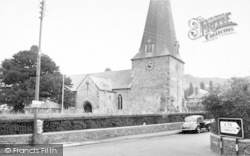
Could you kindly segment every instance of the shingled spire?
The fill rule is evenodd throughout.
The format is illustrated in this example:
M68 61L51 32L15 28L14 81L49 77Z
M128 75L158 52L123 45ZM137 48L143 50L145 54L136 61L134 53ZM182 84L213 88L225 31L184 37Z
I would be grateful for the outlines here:
M150 3L147 17L145 27L141 44L139 51L132 59L132 60L144 58L149 57L163 56L170 55L178 59L180 59L179 54L179 45L176 39L176 37L174 25L172 15L171 8L169 0L151 0Z

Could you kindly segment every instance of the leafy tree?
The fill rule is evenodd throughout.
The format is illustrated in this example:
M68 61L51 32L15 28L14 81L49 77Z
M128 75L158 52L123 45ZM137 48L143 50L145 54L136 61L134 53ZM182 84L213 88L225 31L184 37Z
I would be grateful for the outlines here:
M111 71L111 69L110 68L106 68L105 71L106 72Z
M209 80L209 91L212 92L214 88L212 79L210 82Z
M215 118L222 117L242 117L246 115L250 112L250 83L244 78L233 78L231 79L230 79L226 88L217 88L212 91L208 96L204 98L202 102L206 111L213 115Z
M192 83L190 82L188 93L188 96L191 96L194 92L194 88Z
M200 85L200 89L204 89L203 90L205 89L205 85L204 82L201 82Z
M21 51L13 55L13 57L9 59L5 59L2 63L0 69L0 82L2 85L2 90L0 95L0 99L1 103L6 103L13 106L17 108L23 108L16 105L29 104L34 100L35 93L36 73L36 67L38 51L36 46L32 46L30 50L26 51ZM40 91L39 93L40 99L38 100L49 99L55 102L60 102L60 95L62 87L62 75L59 71L59 68L53 60L48 56L44 54L41 54L41 64ZM69 94L69 90L72 84L70 78L65 78L65 91L66 97L70 96ZM69 105L69 100L65 100L65 106Z
M184 96L185 100L188 100L188 89L184 90Z

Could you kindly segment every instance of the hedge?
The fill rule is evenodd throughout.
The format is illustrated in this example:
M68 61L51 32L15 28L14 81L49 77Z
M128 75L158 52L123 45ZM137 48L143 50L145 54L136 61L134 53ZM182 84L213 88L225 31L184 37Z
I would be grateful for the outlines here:
M73 117L53 118L49 118L43 119L43 132L69 131L73 130L94 129L101 128L115 127L130 126L146 124L156 124L163 123L180 122L184 121L184 118L189 115L204 115L205 118L207 118L207 114L203 113L177 113L175 114L158 114L136 115L128 115L106 116L99 116ZM33 133L33 119L19 119L17 120L0 120L0 135L25 134L29 134Z

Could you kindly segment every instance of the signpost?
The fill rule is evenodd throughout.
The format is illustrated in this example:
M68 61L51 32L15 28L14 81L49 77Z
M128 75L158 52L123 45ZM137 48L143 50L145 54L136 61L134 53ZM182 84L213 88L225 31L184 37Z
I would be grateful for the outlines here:
M220 118L218 119L219 135L232 137L237 138L242 138L242 139L244 138L243 121L241 118Z
M31 108L32 106L34 109L34 126L33 135L32 144L35 145L37 144L37 140L36 140L38 130L40 130L38 131L42 133L38 133L39 134L43 133L42 132L41 129L40 127L40 129L36 126L38 126L37 113L37 108L42 107L40 106L44 103L42 101L32 100Z

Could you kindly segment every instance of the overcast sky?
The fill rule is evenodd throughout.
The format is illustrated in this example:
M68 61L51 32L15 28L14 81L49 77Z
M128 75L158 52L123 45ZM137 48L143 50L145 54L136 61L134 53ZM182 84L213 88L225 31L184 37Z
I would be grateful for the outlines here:
M61 72L68 75L102 72L108 67L112 70L118 70L131 69L131 58L138 52L143 33L148 8L149 4L149 0L47 0L42 35L42 52L50 56L60 68ZM171 3L176 33L180 44L180 54L185 63L185 73L200 77L218 77L229 78L233 76L245 76L250 75L250 44L249 40L250 34L250 0L172 0ZM39 0L0 0L0 61L9 58L14 54L22 50L29 50L32 45L38 44L39 32ZM230 20L238 24L235 28L235 33L218 37L217 39L210 41L205 41L205 37L195 40L191 40L188 36L189 27L188 23L191 18L203 17L205 19L224 13L231 12Z

